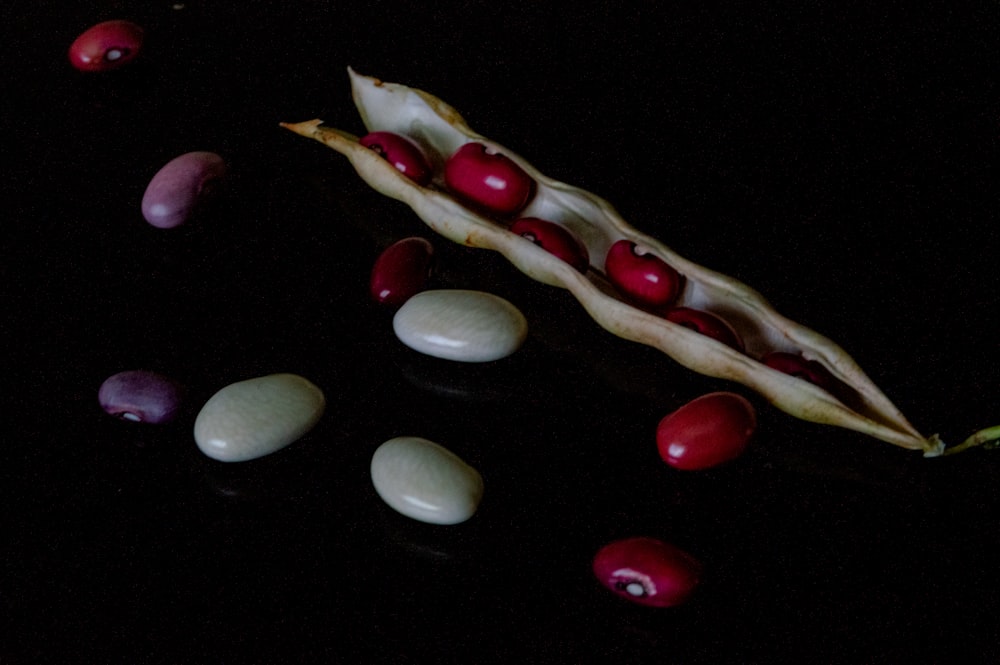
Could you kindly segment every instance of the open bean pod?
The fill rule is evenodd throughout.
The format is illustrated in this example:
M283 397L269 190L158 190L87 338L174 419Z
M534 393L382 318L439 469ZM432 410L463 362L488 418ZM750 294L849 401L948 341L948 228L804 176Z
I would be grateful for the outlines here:
M905 448L923 451L926 456L939 456L945 448L938 438L922 436L844 350L827 338L779 314L758 292L734 279L691 262L661 243L629 226L604 198L547 177L517 154L474 132L454 108L426 92L364 76L349 69L353 98L368 131L386 131L404 135L418 142L428 153L436 174L424 187L413 182L350 133L325 126L321 119L281 125L300 135L320 141L347 157L359 175L378 192L406 203L431 229L460 244L498 251L523 273L541 282L569 290L597 323L615 335L657 348L681 364L701 374L738 382L758 392L777 408L804 420L850 429ZM469 209L447 192L439 167L463 144L477 141L513 160L536 181L536 193L520 215L555 221L574 233L587 247L592 264L585 274L508 229L506 224ZM724 317L740 332L746 353L632 305L611 286L604 272L604 258L612 244L624 238L638 244L679 271L686 280L677 305L709 310ZM836 396L807 381L766 366L756 358L775 351L797 353L824 366L845 388L845 394Z

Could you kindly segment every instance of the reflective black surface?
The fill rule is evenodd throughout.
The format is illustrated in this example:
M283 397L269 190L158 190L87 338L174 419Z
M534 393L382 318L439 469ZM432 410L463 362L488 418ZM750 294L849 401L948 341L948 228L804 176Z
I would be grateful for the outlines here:
M62 12L22 2L10 8L6 142L4 284L9 385L0 471L4 527L0 547L0 662L202 663L443 662L871 663L997 661L998 458L982 450L936 461L856 434L795 421L736 386L694 375L661 354L602 332L566 293L531 282L495 255L453 245L432 235L408 209L371 191L335 152L278 128L278 122L319 118L353 132L363 129L350 99L346 68L431 91L460 110L473 128L524 155L543 172L608 198L628 221L692 259L753 285L784 313L826 334L847 349L920 430L954 442L1000 420L995 308L1000 292L995 187L987 176L996 159L995 13L958 7L935 11L852 4L635 9L584 1L568 14L557 4L467 2L457 9L378 1L357 5L307 1L259 8L241 3L81 2ZM487 290L512 300L529 319L530 337L519 354L495 364L465 367L418 356L395 340L390 312L367 300L368 271L381 248L408 234L429 237L439 253L436 286ZM190 429L201 402L227 383L280 370L303 374L326 391L329 411L310 435L278 454L243 465L218 464L198 453ZM482 471L487 490L478 515L463 525L442 528L409 521L382 504L370 484L367 465L378 443L406 433L445 444ZM680 473L660 463L652 436L659 418L691 398L721 388L745 393L759 409L760 429L749 453L709 473ZM634 534L666 539L704 560L706 579L687 605L665 611L632 606L597 585L589 561L605 542ZM216 150L230 163L231 176L216 204L195 224L171 232L143 222L138 205L151 175L170 158L189 150ZM189 411L171 426L143 427L110 419L97 408L97 386L113 372L141 367L168 373L191 388ZM134 19L148 31L144 57L114 75L83 75L70 68L64 51L80 31L110 17Z

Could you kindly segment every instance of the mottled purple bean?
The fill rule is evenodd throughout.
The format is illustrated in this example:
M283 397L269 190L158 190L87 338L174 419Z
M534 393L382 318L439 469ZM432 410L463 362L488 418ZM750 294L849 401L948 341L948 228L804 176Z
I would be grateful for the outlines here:
M100 387L98 394L99 403L104 411L123 420L158 424L171 421L176 415L182 404L184 391L180 384L169 378L155 372L144 370L133 370L117 373L107 378Z
M163 166L152 178L142 198L142 214L148 223L159 228L172 228L183 224L190 219L197 209L213 192L218 181L225 176L227 168L223 159L213 152L196 151L180 155Z

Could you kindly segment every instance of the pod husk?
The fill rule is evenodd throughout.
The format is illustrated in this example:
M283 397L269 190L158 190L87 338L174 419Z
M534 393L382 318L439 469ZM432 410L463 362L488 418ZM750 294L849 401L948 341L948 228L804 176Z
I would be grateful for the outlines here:
M457 243L497 251L530 278L569 291L600 326L620 337L657 348L682 365L701 374L740 383L763 396L778 409L804 420L849 429L930 456L940 455L944 447L937 437L924 437L839 345L822 335L779 314L760 293L737 280L687 260L660 241L631 227L604 198L548 177L516 153L473 131L455 109L427 92L363 76L349 69L353 98L367 130L401 133L419 142L431 157L437 175L427 187L416 185L376 153L360 145L354 134L326 126L319 119L281 125L300 135L316 140L346 156L361 178L380 193L407 204L431 229ZM480 142L512 159L536 180L534 198L520 215L544 218L564 225L586 244L593 264L584 275L529 241L507 230L505 224L477 213L455 200L446 190L439 174L445 158L470 140ZM603 259L613 242L629 239L666 261L687 278L679 305L712 310L734 324L744 339L746 355L710 338L635 307L616 294L603 274ZM792 351L823 364L838 380L854 391L849 405L807 381L771 369L753 358L767 351Z

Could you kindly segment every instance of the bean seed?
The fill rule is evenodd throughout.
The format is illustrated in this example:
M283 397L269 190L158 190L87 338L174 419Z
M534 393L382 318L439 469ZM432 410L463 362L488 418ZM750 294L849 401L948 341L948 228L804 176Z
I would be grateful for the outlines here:
M172 228L183 224L189 220L214 192L219 181L225 176L227 168L223 159L215 153L204 151L196 151L183 154L169 161L151 178L143 197L141 207L144 218L151 225L160 228Z
M441 445L419 437L406 436L391 439L380 445L373 455L371 463L371 478L377 493L393 509L416 520L436 524L450 525L466 521L476 512L484 490L483 482L479 472Z
M71 63L76 69L85 72L95 72L108 71L120 68L136 59L141 52L143 41L143 29L134 23L124 20L112 20L99 23L87 29L77 37L68 49L68 56Z
M443 289L427 291L414 295L397 311L392 325L399 340L416 351L439 358L465 362L489 362L509 356L522 346L527 334L527 321L521 312L510 302L497 296L480 291Z
M230 462L248 461L276 452L304 436L318 422L324 411L326 402L321 389L299 375L283 373L270 375L237 382L222 388L207 401L197 416L194 427L194 436L199 449L206 455L219 461Z

